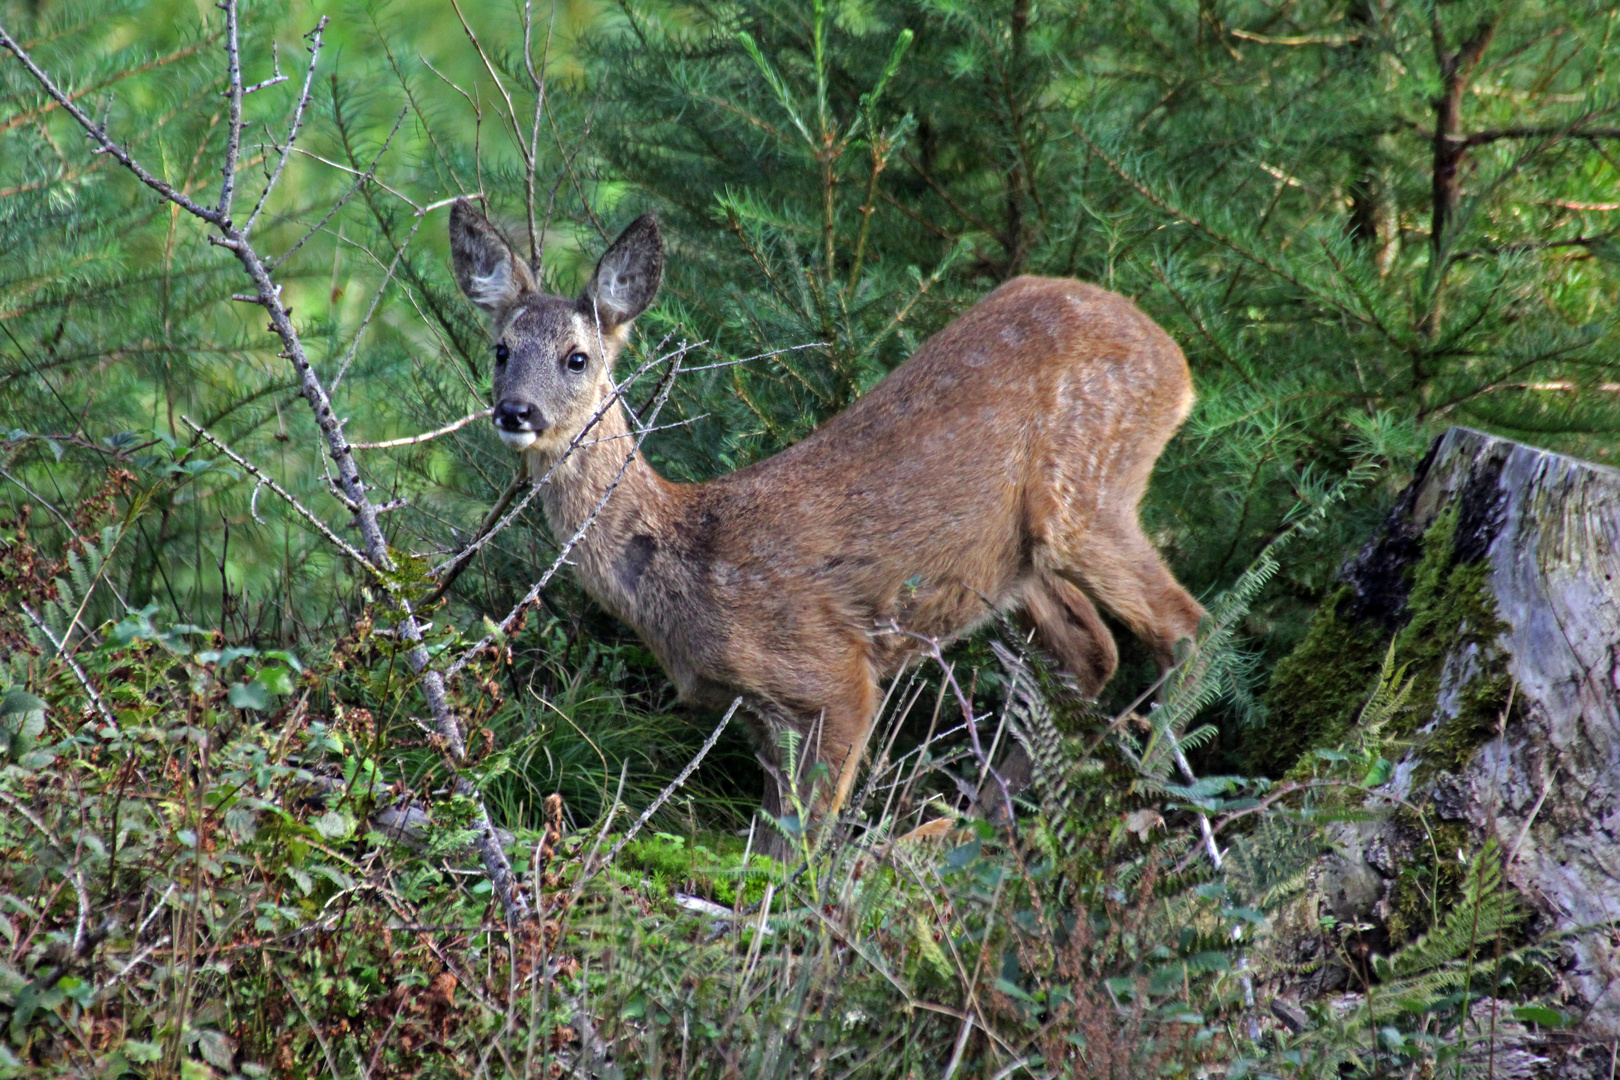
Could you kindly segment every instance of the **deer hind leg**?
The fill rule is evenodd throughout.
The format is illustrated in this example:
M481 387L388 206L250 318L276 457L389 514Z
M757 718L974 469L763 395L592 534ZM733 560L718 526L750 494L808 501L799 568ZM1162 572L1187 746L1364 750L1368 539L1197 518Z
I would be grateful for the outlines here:
M1034 626L1039 641L1075 680L1075 687L1086 700L1095 700L1118 666L1118 650L1114 639L1089 597L1077 587L1054 573L1036 572L1023 587L1022 600L1025 615ZM975 798L975 804L991 823L1001 825L1007 818L1006 798L1019 796L1033 781L1033 767L1025 748L1016 740L1012 740L997 769L998 780L986 778ZM901 839L907 841L928 825Z
M1056 572L1080 587L1119 618L1150 648L1162 672L1174 665L1177 642L1194 637L1205 610L1175 579L1135 519L1112 523L1097 522L1072 549L1055 552L1060 561Z
M1055 574L1042 573L1034 577L1023 593L1023 607L1041 642L1076 680L1076 687L1086 699L1095 699L1119 665L1117 645L1090 599L1079 588Z

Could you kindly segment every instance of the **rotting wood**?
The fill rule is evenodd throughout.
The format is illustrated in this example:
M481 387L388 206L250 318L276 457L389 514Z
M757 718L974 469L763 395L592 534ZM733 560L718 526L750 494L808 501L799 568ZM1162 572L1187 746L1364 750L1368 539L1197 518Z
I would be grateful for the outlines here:
M1449 566L1470 569L1494 621L1483 638L1465 626L1447 643L1431 696L1417 702L1412 742L1382 789L1389 806L1410 805L1476 846L1493 836L1504 854L1506 879L1541 916L1534 924L1535 938L1563 949L1562 975L1572 1009L1585 1014L1576 1034L1601 1041L1620 1036L1620 780L1620 470L1455 426L1440 437L1379 531L1341 574L1347 590L1318 619L1339 619L1352 634L1394 634L1423 616L1413 580L1438 543L1449 542ZM1391 821L1345 828L1346 849L1324 871L1323 901L1357 909L1353 915L1387 923L1400 869L1427 855ZM1503 696L1478 693L1487 678L1508 694L1489 716L1467 717L1466 710Z

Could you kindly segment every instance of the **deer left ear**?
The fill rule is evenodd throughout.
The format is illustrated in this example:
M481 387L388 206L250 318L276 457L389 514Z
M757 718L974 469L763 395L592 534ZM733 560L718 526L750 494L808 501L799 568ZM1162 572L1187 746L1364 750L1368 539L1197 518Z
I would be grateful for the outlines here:
M467 297L495 320L525 293L534 291L535 285L527 266L518 257L496 227L465 199L458 199L452 206L449 223L452 263L458 283Z
M643 215L630 224L602 256L590 282L580 299L580 306L588 318L598 319L603 329L613 329L628 323L644 311L655 298L661 283L663 260L663 242L656 217L651 213Z

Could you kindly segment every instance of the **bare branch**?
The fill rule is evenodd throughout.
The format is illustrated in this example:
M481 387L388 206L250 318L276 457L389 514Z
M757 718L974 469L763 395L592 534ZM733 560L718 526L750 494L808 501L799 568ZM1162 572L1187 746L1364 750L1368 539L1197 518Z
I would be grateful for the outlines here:
M244 97L274 85L287 81L289 77L281 72L279 68L279 54L277 44L272 42L271 46L272 50L273 72L272 77L244 89ZM325 20L324 15L322 19L323 25Z
M119 71L106 78L89 84L69 93L66 97L73 101L126 79L175 62L196 53L213 42L215 35L129 69ZM15 113L0 124L0 134L33 121L37 118L60 107L63 102L58 99L49 104Z
M639 453L650 428L642 427L636 441L596 505L573 535L562 547L556 558L524 597L492 632L466 651L445 670L445 677L450 678L460 672L471 659L493 642L497 634L505 633L539 596L554 575L567 561L568 556L590 529ZM655 420L665 403L675 380L670 378L663 386L651 409L648 424ZM677 371L684 348L675 354L672 362ZM542 479L536 483L536 491L546 481Z
M371 443L357 442L350 444L351 449L383 449L423 443L453 432L477 420L490 416L493 409L486 408L470 414L439 428L413 436Z
M317 27L306 36L312 39L308 50L311 56L303 85L296 104L286 143L273 172L268 176L265 187L243 227L243 233L250 233L274 188L279 181L291 154L292 148L302 126L304 115L310 100L312 83L322 43L322 33L328 22L328 17L323 15L318 22ZM270 83L263 83L251 89L259 89ZM278 75L277 81L284 81L286 77Z
M356 330L349 346L332 379L331 388L334 393L345 376L358 351L364 333L375 314L405 252L423 222L420 216L402 244L398 245L394 258L387 267L385 275L375 293L365 316Z
M343 164L302 148L296 148L295 152L329 167L354 176L365 178L412 208L414 213L423 210L408 196L355 167Z
M117 721L69 650L65 641L58 641L40 616L25 602L21 602L20 607L31 622L48 640L67 664L86 693L91 703L102 716L104 720L116 730Z
M431 203L419 208L415 211L416 216L420 217L439 209L449 206L463 199L484 202L487 197L483 191L452 196Z
M1226 32L1237 38L1263 44L1286 46L1300 46L1320 44L1335 47L1353 43L1363 39L1360 33L1286 36L1274 36L1257 33L1230 27Z
M974 756L981 768L981 777L986 775L995 781L1000 791L1006 821L1010 822L1015 819L1010 793L1006 783L994 767L981 742L971 700L961 688L954 674L954 666L946 661L938 639L907 630L895 622L891 622L883 631L912 639L923 645L924 649L939 667L952 691L962 712ZM864 743L859 748L864 753Z
M26 495L46 508L52 515L56 517L75 539L81 539L73 523L56 507L42 496L32 490L19 479L3 468L0 468L0 476L10 481L23 491Z
M0 45L8 49L104 150L163 197L218 228L221 234L210 241L234 253L253 285L258 302L268 314L271 328L285 347L279 355L293 363L302 394L314 414L339 483L353 511L367 554L359 561L383 575L395 569L389 545L328 394L310 362L289 312L279 302L280 287L271 276L271 267L253 247L245 231L232 225L228 212L240 145L242 89L237 34L237 0L222 0L226 16L231 124L220 206L216 209L201 206L145 170L94 121L75 105L32 60L24 49L0 26ZM446 693L444 677L433 668L420 625L408 600L391 588L388 594L397 615L397 634L407 645L406 659L417 676L437 729L453 762L466 759L465 738ZM467 778L457 777L454 790L470 799L477 811L472 823L479 837L475 842L495 892L511 922L530 917L530 906L517 884L478 790ZM353 553L353 546L337 541L341 549ZM233 454L233 459L246 468L250 464ZM255 469L256 478L269 480ZM323 528L330 540L337 537Z
M331 543L374 575L381 577L381 572L365 555L335 533L316 515L266 473L185 414L180 417L184 424L255 478L258 486L268 487L316 529Z
M515 108L509 93L495 68L462 11L457 0L451 0L452 5L465 32L505 103L507 107L504 117L507 121L520 153L527 157L527 152L517 120Z
M1599 203L1559 200L1552 200L1544 205L1550 205L1565 209L1580 211L1606 212L1620 210L1620 202L1603 202Z
M799 345L786 347L742 358L689 368L682 368L683 374L690 374L749 363L755 360L768 358L803 349L830 347L828 342L813 342Z
M525 0L523 12L524 52L525 65L536 97L526 158L525 177L525 206L530 248L530 269L538 274L541 270L544 241L543 233L537 232L535 217L535 180L538 158L538 140L545 109L546 93L545 73L556 20L556 4L553 3L539 70L534 67L532 48L532 0Z
M593 866L610 865L617 855L635 836L646 823L686 781L717 742L742 703L742 697L736 697L713 731L686 766L660 793L599 862Z
M1548 138L1601 139L1605 140L1620 139L1620 128L1609 127L1597 128L1587 128L1557 125L1553 126L1528 126L1485 130L1465 135L1448 135L1447 139L1469 148L1503 140Z
M371 164L365 172L359 175L349 189L334 204L323 217L292 245L279 255L266 261L267 268L273 270L303 246L311 236L320 231L364 184L374 179L376 170L409 110L402 110ZM281 164L285 164L287 157L294 149L290 139L283 152ZM281 168L278 164L277 176ZM265 195L269 193L268 186Z
M41 69L37 66L29 55L4 28L0 25L0 45L13 53L45 91L65 109L97 145L100 152L110 155L127 169L141 182L189 213L216 225L224 219L217 211L200 205L165 181L153 175L142 166L120 145L110 138L104 127L89 116Z
M485 541L525 508L537 492L527 466L520 462L514 478L489 510L469 544L482 546ZM444 595L469 563L471 554L464 549L442 568L444 572L436 588L423 601L421 606L428 607ZM530 489L521 504L509 517L502 519L507 509L520 491L526 488Z
M449 582L457 576L474 554L511 523L528 505L543 486L548 483L557 470L578 448L603 417L623 396L636 379L670 356L660 356L645 363L623 381L618 384L570 442L550 469L533 484L533 488L515 508L497 523L480 531L469 544L432 572L434 576L444 575L447 580L432 594L435 599L442 594ZM672 355L677 359L692 347L683 345Z
M227 56L227 67L229 107L225 160L222 169L222 183L217 220L225 227L229 228L242 130L242 106L244 94L241 73L237 0L222 0L220 6L225 14L225 45Z

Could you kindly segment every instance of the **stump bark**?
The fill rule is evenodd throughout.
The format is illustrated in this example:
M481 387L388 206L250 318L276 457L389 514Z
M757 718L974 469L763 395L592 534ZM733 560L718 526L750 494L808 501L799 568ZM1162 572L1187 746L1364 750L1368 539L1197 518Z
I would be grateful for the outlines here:
M1438 439L1381 529L1341 575L1346 587L1329 613L1345 636L1403 642L1402 628L1418 625L1419 567L1440 568L1482 595L1474 608L1447 599L1455 627L1433 618L1422 633L1443 645L1427 699L1418 703L1411 744L1383 792L1465 829L1476 845L1493 836L1501 847L1506 878L1539 914L1533 932L1542 941L1562 943L1561 979L1570 1004L1585 1013L1577 1034L1604 1040L1620 1039L1620 471L1464 428L1453 428ZM1381 902L1373 899L1369 915L1390 917L1390 895L1403 858L1428 857L1395 839L1395 825L1358 828L1343 861L1346 886L1370 867L1385 879ZM1415 653L1424 644L1409 633L1404 646ZM1423 602L1435 604L1440 593L1430 588ZM1449 536L1449 552L1434 550Z

